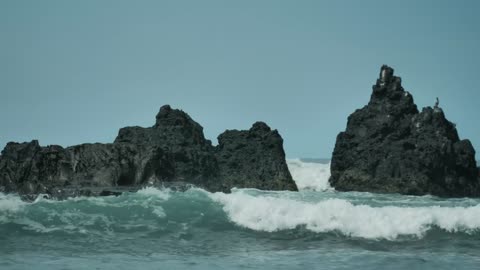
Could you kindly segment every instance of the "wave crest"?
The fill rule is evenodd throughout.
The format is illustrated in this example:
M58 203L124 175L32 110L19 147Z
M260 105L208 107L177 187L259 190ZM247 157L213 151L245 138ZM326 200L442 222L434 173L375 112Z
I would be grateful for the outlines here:
M337 231L347 236L374 239L382 239L393 240L401 236L412 236L421 237L430 229L435 226L449 232L459 232L472 233L480 229L480 205L469 207L441 207L437 206L425 207L398 207L394 206L376 207L365 205L355 205L343 199L329 199L316 203L311 203L282 198L268 197L255 197L241 191L230 194L217 193L209 195L213 200L221 203L230 220L240 226L254 230L270 232L292 229L302 226L311 231L319 233Z

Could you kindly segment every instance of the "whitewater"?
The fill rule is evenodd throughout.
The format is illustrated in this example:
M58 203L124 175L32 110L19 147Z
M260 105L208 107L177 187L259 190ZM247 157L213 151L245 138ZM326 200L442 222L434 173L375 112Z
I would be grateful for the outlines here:
M211 193L198 188L192 188L184 192L148 187L137 192L108 197L81 197L60 201L50 200L40 196L33 202L22 201L18 195L0 193L0 269L260 269L480 269L480 200L469 198L447 199L430 196L408 196L396 194L376 194L361 192L336 192L328 183L330 164L290 159L288 165L300 192L277 192L252 189L233 189L231 193Z

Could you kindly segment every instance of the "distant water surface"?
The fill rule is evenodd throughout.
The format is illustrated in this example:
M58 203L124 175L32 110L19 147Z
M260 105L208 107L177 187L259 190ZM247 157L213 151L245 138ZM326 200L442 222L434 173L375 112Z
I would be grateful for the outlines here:
M337 193L328 185L329 160L291 160L287 162L301 192L271 192L252 189L235 189L231 194L213 193L194 188L184 192L150 188L116 197L74 198L64 201L38 199L32 203L22 202L18 196L0 194L0 269L480 269L480 199L442 199L431 196L420 197L353 192Z

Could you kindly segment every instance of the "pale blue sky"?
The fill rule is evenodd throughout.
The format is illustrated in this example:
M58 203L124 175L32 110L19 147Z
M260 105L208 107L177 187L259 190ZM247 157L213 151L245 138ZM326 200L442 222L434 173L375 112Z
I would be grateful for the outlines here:
M480 146L479 66L480 62L480 1L403 0L399 1L282 1L278 0L206 1L65 1L16 1L0 0L0 149L9 141L27 141L39 138L41 145L58 144L65 146L87 142L112 142L119 128L130 125L152 126L160 105L170 104L187 112L204 127L206 136L216 142L217 135L227 129L247 129L255 121L262 120L281 132L288 157L330 157L338 132L344 130L348 115L368 102L380 65L387 64L393 66L420 108L433 104L437 95L449 120L456 123L461 137L470 139L479 152Z

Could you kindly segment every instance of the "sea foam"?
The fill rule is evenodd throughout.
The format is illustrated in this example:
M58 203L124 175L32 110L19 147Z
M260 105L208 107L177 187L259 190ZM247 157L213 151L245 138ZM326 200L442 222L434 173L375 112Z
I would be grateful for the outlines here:
M140 194L142 195L155 197L162 200L168 200L171 196L171 190L166 188L160 189L153 187L145 187L136 192L138 193L136 194Z
M320 163L316 163L304 162L299 159L288 159L287 162L288 167L297 186L301 190L308 190L323 191L332 189L329 184L328 180L330 176L330 163L324 164Z
M0 212L16 212L22 209L27 203L21 200L22 199L18 196L13 194L8 194L0 193Z

